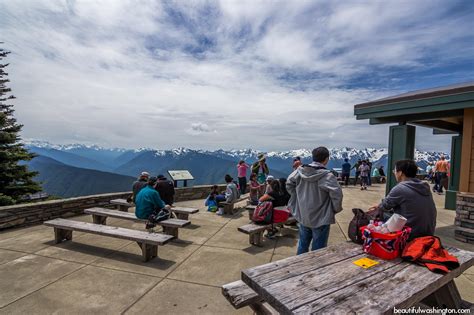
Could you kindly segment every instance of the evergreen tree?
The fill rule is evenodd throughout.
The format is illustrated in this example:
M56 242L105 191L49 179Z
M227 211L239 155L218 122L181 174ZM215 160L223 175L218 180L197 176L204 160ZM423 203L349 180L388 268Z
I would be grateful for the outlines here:
M14 111L13 106L6 103L15 98L11 93L11 89L7 87L7 83L10 82L4 69L9 65L2 62L10 52L0 47L0 206L14 204L21 200L22 196L40 191L41 188L33 179L38 173L28 171L27 165L23 162L33 159L35 155L28 152L20 141L19 133L23 126L17 123L13 115Z

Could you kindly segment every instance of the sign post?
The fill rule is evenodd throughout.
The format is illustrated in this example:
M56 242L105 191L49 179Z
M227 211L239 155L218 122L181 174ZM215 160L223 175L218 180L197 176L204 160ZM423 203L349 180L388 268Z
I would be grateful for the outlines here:
M174 186L177 187L178 181L183 181L183 186L186 187L187 187L187 181L190 180L194 180L194 178L188 170L168 170L168 172L170 176L173 180L174 182Z

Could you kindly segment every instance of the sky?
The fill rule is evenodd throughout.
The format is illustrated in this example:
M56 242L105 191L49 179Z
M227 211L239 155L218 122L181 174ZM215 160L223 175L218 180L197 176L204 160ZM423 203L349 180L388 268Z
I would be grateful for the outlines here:
M149 147L160 149L183 147L198 149L251 148L265 150L283 150L315 147L321 145L332 147L386 147L388 143L388 125L370 126L367 120L357 121L352 113L355 104L414 90L474 80L474 1L442 0L352 1L149 1L46 1L0 0L0 38L4 48L10 50L8 71L15 100L16 117L23 125L22 138L43 140L58 144L79 143L128 148ZM450 136L433 136L430 129L417 128L417 149L450 151Z

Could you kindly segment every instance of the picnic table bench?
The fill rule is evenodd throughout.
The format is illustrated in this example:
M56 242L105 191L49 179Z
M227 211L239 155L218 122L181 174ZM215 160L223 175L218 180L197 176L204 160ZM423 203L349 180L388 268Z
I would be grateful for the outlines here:
M127 202L127 200L125 199L112 199L114 200L110 200L110 203L116 206L116 209L120 211L127 212L130 207L134 207L134 204Z
M62 219L61 218L44 222L44 225L49 226L54 228L55 240L56 244L63 242L65 240L72 240L72 232L77 231L123 239L135 241L140 247L142 251L142 259L146 262L155 257L157 257L158 246L165 244L174 238L174 236L157 233L152 233L122 228L77 221Z
M460 266L446 274L433 273L425 267L404 261L399 258L392 260L384 260L368 255L362 251L362 245L346 242L315 251L255 267L243 270L241 274L243 282L263 300L281 314L343 313L360 314L392 314L397 309L408 308L419 303L431 307L458 309L473 306L462 300L453 280L474 264L474 252L467 251L452 247L445 248L459 260ZM378 263L366 269L358 266L353 262L366 256ZM259 300L254 296L247 294L248 299ZM236 306L244 304L241 298Z
M193 214L199 212L199 209L186 207L172 206L171 211L176 214L176 218L184 220L188 220L190 214ZM116 205L117 209L120 211L127 212L130 207L136 206L132 203L127 202L125 199L114 199L109 201L111 202L109 203Z
M187 220L189 219L189 215L192 214L199 212L199 209L195 208L183 207L176 206L172 206L171 209L171 211L175 214L178 219Z
M274 227L281 227L284 225L290 225L296 222L296 220L294 217L290 217L286 222L269 224L265 225L265 224L262 225L254 223L250 223L240 227L238 227L238 231L249 235L249 244L257 246L262 246L263 239L263 235L265 231Z
M95 208L84 209L84 213L91 214L95 224L105 225L107 217L110 217L138 222L142 222L145 224L147 220L136 218L135 214L126 212L126 213L108 209L104 208L95 207ZM156 223L156 225L159 225L163 227L163 233L165 234L175 236L173 237L178 238L178 229L187 226L192 222L185 220L171 218Z
M263 300L256 292L249 287L243 282L243 281L239 280L222 286L222 293L229 302L233 305L235 309L239 309L248 306L255 312L258 314L268 314L274 315L279 314L265 302Z

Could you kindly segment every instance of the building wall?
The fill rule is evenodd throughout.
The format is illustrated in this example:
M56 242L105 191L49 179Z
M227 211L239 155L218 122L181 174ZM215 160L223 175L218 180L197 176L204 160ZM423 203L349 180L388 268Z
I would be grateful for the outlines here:
M8 228L40 224L44 221L60 217L65 218L82 214L84 209L95 207L99 207L114 208L110 204L110 200L115 199L124 199L130 196L131 192L119 192L114 193L86 196L65 199L46 201L34 203L22 204L10 206L0 207L0 230ZM199 186L181 188L176 188L175 201L180 201L206 198L210 191L211 185ZM225 185L219 185L220 190L225 189Z

